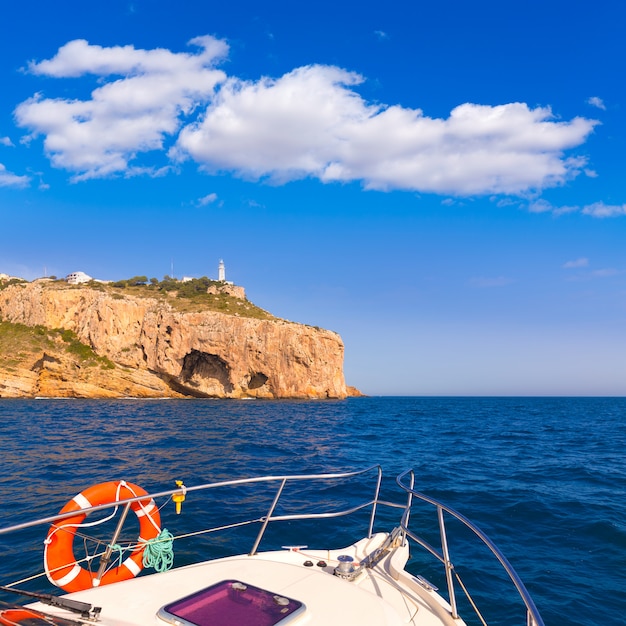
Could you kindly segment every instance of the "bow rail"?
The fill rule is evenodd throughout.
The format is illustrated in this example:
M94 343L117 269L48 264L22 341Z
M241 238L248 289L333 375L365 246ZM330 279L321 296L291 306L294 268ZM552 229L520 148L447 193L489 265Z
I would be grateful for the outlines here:
M431 497L419 492L414 489L415 476L413 470L408 470L396 477L396 484L408 494L409 501L401 522L401 528L405 535L414 541L441 562L444 566L449 598L453 617L458 618L456 602L456 595L453 576L454 566L450 558L444 515L446 513L460 522L482 541L499 562L517 590L526 607L527 615L527 626L544 626L544 623L533 600L519 576L502 552L486 534L466 517L454 509ZM408 527L410 512L414 498L434 506L436 509L442 548L440 552L431 546L423 539L411 531ZM403 482L408 476L409 481L408 485Z
M194 493L223 488L256 485L275 486L275 491L268 511L259 516L240 520L231 520L229 524L213 526L195 533L189 533L175 539L196 534L209 533L257 523L260 527L248 554L253 555L257 553L269 526L277 522L290 522L300 520L319 520L344 517L369 508L369 521L365 536L372 537L381 509L400 509L400 523L392 534L399 533L402 543L409 540L443 564L452 618L458 617L454 576L458 578L459 583L483 624L486 623L455 570L448 547L448 535L445 524L444 514L458 520L485 544L511 580L526 608L526 626L544 626L543 621L528 591L510 563L489 537L467 518L452 508L414 489L415 477L413 470L408 470L397 477L395 482L406 495L406 500L401 503L384 500L380 497L383 476L381 465L373 465L359 471L317 474L277 475L227 480L191 486L180 485L175 489L161 491L82 509L81 513L88 514L119 507L129 507L133 502L168 498L173 500ZM349 506L320 512L276 512L279 504L284 505L284 492L287 485L300 484L311 485L319 482L348 481L367 474L374 475L374 489L371 497L357 501L357 497L351 495ZM409 528L412 507L416 501L425 502L436 509L441 545L441 550L434 548L421 536ZM72 511L0 528L0 536L45 524L58 524L65 519L76 516L76 511ZM416 575L417 580L426 580Z

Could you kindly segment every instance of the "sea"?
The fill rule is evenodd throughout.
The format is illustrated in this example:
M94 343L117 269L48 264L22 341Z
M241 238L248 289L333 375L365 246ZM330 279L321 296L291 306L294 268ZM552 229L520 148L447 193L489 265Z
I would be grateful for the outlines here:
M605 626L626 624L626 398L533 397L367 397L322 401L150 400L66 400L60 399L0 400L0 528L56 513L73 495L96 483L122 479L156 492L175 488L174 480L183 480L188 487L218 480L266 475L352 471L380 464L386 477L382 487L395 493L390 498L403 502L394 477L408 469L414 469L415 489L452 507L474 522L499 547L528 589L546 625ZM451 539L451 557L456 569L483 588L477 592L488 624L525 625L524 612L508 606L509 592L500 592L501 576L482 564L487 555L481 550L458 551ZM0 534L0 584L12 583L40 568L46 527L21 533L19 541ZM178 519L218 516L228 512L220 497L209 506L194 506L194 493L189 493L180 517L168 513L167 528L176 535ZM441 566L414 552L409 567L445 589ZM219 551L245 553L251 547L234 534L219 540ZM49 593L55 590L43 579L24 583L22 587ZM311 547L341 547L337 545L317 545L314 532L305 542ZM346 487L341 499L349 504L357 495ZM342 520L337 542L345 540L348 526ZM175 554L175 566L185 562L185 553ZM290 542L291 525L278 538ZM419 525L430 511L410 520ZM14 601L15 597L0 593L0 599ZM217 546L207 538L206 550Z

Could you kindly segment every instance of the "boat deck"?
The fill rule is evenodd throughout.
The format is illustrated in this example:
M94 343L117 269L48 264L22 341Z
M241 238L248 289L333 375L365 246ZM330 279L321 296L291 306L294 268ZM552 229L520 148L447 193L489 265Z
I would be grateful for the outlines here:
M122 626L169 623L157 615L161 607L195 592L225 580L237 580L303 603L305 609L280 623L297 625L338 624L349 626L369 624L380 626L399 626L403 624L421 626L464 625L462 619L453 620L441 597L420 585L417 580L402 570L408 555L407 546L398 548L372 568L365 568L354 581L345 580L333 575L339 555L348 555L359 561L379 547L386 537L383 532L344 549L331 551L302 549L260 553L253 556L235 556L175 569L159 574L136 578L121 585L111 585L74 593L67 597L101 606L100 624L104 626ZM65 611L33 603L33 608L52 614L68 616ZM171 620L171 624L181 624L185 621Z

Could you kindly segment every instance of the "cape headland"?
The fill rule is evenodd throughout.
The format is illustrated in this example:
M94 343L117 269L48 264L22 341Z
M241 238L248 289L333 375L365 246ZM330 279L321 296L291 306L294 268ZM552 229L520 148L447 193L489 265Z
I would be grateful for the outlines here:
M248 301L243 290L227 283L205 279L178 281L166 278L165 282L133 280L105 284L96 282L71 284L63 280L40 279L32 282L16 280L0 283L0 397L73 397L96 398L136 397L149 398L187 397L240 398L344 398L348 395L360 395L356 388L346 387L343 371L344 345L339 335L332 331L279 319Z

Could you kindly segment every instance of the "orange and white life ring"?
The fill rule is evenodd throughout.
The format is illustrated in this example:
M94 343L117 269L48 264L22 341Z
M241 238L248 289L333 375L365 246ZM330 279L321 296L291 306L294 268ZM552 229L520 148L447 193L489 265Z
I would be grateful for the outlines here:
M34 609L23 607L8 605L0 610L0 626L49 626L53 624L61 626L65 625L72 626L79 622L64 619L61 617L52 617Z
M62 520L50 528L45 542L44 557L44 566L47 577L53 584L69 592L79 591L100 585L104 585L129 579L135 577L143 568L143 554L146 542L157 537L161 531L159 511L153 499L140 500L130 504L138 519L140 528L137 548L120 565L105 572L100 581L96 579L97 574L82 567L77 563L73 550L73 541L78 528L88 515L80 511L96 506L149 494L140 487L124 481L114 481L95 485L79 493L62 508L59 514L77 511L76 515Z
M5 626L18 626L21 624L46 624L40 613L22 607L16 608L12 607L0 610L0 625Z

